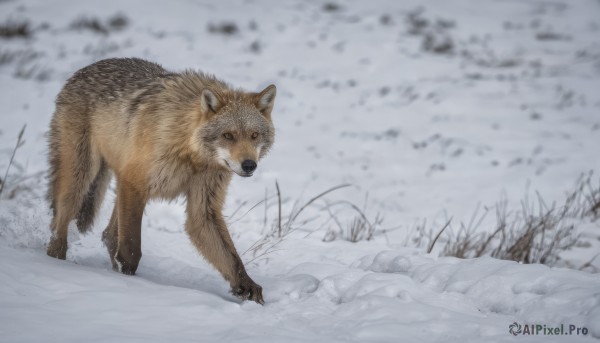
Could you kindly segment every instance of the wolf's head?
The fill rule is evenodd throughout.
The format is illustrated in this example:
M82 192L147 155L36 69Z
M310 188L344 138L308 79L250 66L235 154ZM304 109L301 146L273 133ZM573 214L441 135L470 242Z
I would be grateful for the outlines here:
M216 163L221 165L244 177L251 176L257 167L258 161L266 154L273 144L274 136L274 129L271 118L271 114L276 94L276 89L275 85L270 85L261 92L257 93L238 93L234 96L226 96L213 89L208 88L203 90L201 96L201 109L208 119L205 125L200 129L199 133L203 148L207 150Z

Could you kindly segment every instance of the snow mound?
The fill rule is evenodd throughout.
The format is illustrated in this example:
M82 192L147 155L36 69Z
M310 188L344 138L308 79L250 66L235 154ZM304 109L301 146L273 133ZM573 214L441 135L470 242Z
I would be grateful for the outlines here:
M264 288L266 303L265 307L252 303L242 303L211 283L210 275L194 283L185 283L186 275L181 268L170 280L151 277L145 272L135 277L127 277L103 268L88 267L49 258L41 252L4 247L0 251L0 329L7 341L34 342L43 339L50 342L81 341L96 337L99 342L140 340L158 342L167 340L186 341L192 339L213 341L220 338L249 341L341 341L349 340L372 341L392 340L398 337L411 341L438 341L439 337L477 341L504 341L510 338L507 330L510 323L543 323L547 325L575 324L589 328L589 336L597 337L600 329L598 318L600 280L597 276L574 271L484 258L469 260L446 258L434 260L426 256L409 256L406 251L384 251L375 255L361 257L352 265L334 264L325 269L316 264L302 264L282 275L256 276ZM165 271L175 266L173 262L163 266ZM545 337L551 341L559 341L554 337Z

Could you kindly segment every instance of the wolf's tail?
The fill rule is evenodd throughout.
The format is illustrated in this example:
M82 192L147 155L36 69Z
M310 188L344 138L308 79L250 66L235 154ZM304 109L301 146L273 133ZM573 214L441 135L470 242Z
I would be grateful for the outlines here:
M100 167L97 173L84 196L79 210L76 216L76 224L80 232L83 233L87 232L91 227L106 192L110 178L110 172L107 167L105 162L102 159Z

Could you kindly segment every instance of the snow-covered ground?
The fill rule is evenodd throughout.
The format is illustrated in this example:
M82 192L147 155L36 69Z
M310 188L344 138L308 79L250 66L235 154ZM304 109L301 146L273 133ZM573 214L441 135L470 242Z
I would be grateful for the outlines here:
M491 209L505 195L509 208L518 209L526 192L538 191L547 203L561 202L581 173L600 172L600 3L596 0L552 1L312 1L103 1L0 1L0 23L29 21L29 38L0 38L0 178L4 174L20 129L26 123L25 144L18 150L0 202L0 342L115 342L218 341L277 342L396 341L419 342L589 341L600 337L600 277L597 273L484 258L465 260L428 254L405 239L417 222L425 220L436 229L452 216L454 223L468 222L476 208ZM75 70L105 57L135 56L153 60L172 70L191 68L211 72L235 85L254 91L274 82L279 88L273 117L277 131L276 145L251 179L236 178L231 185L226 208L232 235L252 278L263 286L266 305L240 302L228 293L226 281L194 251L183 230L183 200L148 205L143 224L143 258L135 278L111 272L109 258L99 237L109 218L113 194L108 195L92 233L84 237L71 229L67 262L45 256L50 214L45 200L46 132L59 88ZM384 220L372 240L353 243L327 233L338 228L322 206L342 200L364 206L370 219L380 212ZM330 193L300 215L293 230L281 240L269 236L276 216L275 180L280 184L284 215L330 187L350 182L353 186ZM583 243L562 257L573 266L581 266L600 252L600 222L577 224ZM508 331L512 323L586 328L588 335L566 336L533 335L514 337ZM350 212L337 214L342 227L351 222ZM82 28L84 19L97 21L96 30ZM600 269L599 257L588 270Z

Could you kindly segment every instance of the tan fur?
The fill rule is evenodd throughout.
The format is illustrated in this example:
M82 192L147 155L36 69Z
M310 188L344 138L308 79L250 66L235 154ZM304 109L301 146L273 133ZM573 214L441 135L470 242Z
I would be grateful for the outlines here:
M50 138L50 186L48 194L54 216L52 223L53 236L48 247L48 255L64 259L67 251L67 226L75 218L82 233L89 229L113 172L117 180L117 197L112 216L103 236L114 268L126 274L135 274L141 255L141 221L146 202L152 198L172 199L182 194L187 197L187 211L186 231L194 244L205 257L231 284L232 292L241 298L263 303L262 290L247 274L230 237L222 212L228 185L234 172L243 176L251 176L258 161L267 153L273 142L274 132L271 117L276 88L271 85L260 93L249 93L233 88L211 76L191 71L172 73L153 63L137 59L113 59L101 61L80 70L69 79L57 99L56 111L51 123Z

